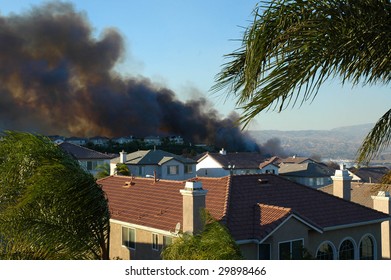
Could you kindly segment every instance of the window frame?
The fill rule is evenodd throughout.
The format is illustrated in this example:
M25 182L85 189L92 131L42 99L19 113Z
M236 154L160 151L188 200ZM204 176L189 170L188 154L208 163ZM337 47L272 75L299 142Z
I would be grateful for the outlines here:
M125 226L121 226L121 242L122 246L132 250L136 250L136 229L131 227ZM128 240L124 240L124 229L127 230L127 234ZM130 240L132 239L131 237L132 235L129 233L133 232L133 237L133 241ZM129 246L124 243L127 242L128 242ZM134 246L131 246L133 242Z
M159 249L159 235L156 233L152 233L151 237L152 241L151 243L152 247L153 252L154 251L158 251Z
M285 240L287 241L278 242L278 259L281 260L297 260L293 258L293 242L300 241L301 241L301 247L304 248L304 238L297 238L299 239ZM280 250L281 244L285 244L283 243L289 243L290 253L289 251L290 258L288 259L282 259L281 256L281 248ZM301 252L301 258L298 260L302 260L303 258L303 252Z
M376 240L373 235L369 234L365 234L361 239L358 246L358 259L363 260L376 260L377 258L377 249L376 251L377 245ZM362 258L362 244L365 238L369 238L369 239L372 243L372 258Z
M338 260L354 260L358 258L356 256L357 252L357 247L355 242L353 238L348 237L348 238L343 239L339 245L338 248ZM341 247L344 242L347 242L345 241L350 241L353 247L353 258L351 259L341 259Z
M193 165L191 164L185 164L184 167L184 172L185 174L189 174L193 173Z
M167 165L167 175L179 175L179 165L175 164L177 165ZM175 170L176 168L175 173L170 172L172 171L171 168L175 168Z
M322 245L326 244L330 246L332 251L332 260L336 260L337 256L337 251L334 244L330 241L326 240L327 241L323 241L318 247L316 251L315 259L318 260L328 260L330 259L318 258L318 254L320 249Z
M163 236L163 246L162 244L163 248L164 248L172 244L173 241L173 237L172 236L164 235ZM170 242L167 242L167 240L170 240Z

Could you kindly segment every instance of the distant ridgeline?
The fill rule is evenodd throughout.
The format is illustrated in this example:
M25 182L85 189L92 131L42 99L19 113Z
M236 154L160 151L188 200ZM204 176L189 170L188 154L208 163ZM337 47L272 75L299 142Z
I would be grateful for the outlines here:
M359 125L335 128L330 130L304 130L292 131L264 130L250 131L249 134L259 143L265 142L269 139L279 139L281 143L281 147L288 153L303 156L311 156L315 155L320 157L324 161L331 159L337 160L339 159L354 160L356 156L356 153L366 135L374 125L372 124L362 124L364 125ZM391 161L391 149L387 149L379 158L378 160Z

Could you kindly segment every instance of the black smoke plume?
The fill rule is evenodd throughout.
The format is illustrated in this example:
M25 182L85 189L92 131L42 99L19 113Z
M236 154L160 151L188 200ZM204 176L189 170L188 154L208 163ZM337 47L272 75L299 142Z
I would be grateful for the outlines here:
M44 134L57 134L89 137L99 135L110 137L129 135L143 136L152 135L180 135L191 142L212 144L231 150L257 150L257 144L242 133L235 123L237 118L234 114L226 118L221 118L216 110L203 98L186 102L179 101L174 92L166 88L161 88L146 78L123 77L114 71L114 66L123 58L124 44L122 36L115 29L107 29L98 40L93 35L93 30L84 14L76 11L70 3L55 2L34 8L27 13L20 15L0 16L0 128L31 131Z

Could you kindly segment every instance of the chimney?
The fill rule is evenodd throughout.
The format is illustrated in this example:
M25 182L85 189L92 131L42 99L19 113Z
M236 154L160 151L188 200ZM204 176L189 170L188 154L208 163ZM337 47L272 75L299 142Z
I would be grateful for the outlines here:
M202 183L199 181L186 181L185 188L180 190L183 198L183 232L188 232L192 234L196 234L202 231L203 228L202 211L206 206L206 198L207 190L202 189Z
M378 211L382 212L389 215L391 212L391 203L390 196L389 192L383 191L379 191L377 195L376 196L372 196L373 202L373 208ZM382 254L382 258L385 259L390 259L391 257L391 250L390 245L391 247L390 230L390 221L385 221L381 223L381 234Z
M120 163L126 163L126 158L127 154L123 149L121 153L120 151Z
M219 154L224 155L226 155L226 152L224 148L222 148L219 152Z
M333 195L350 201L351 197L351 181L353 177L349 175L349 174L348 170L344 167L346 166L342 164L340 166L340 170L335 170L335 175L331 177L333 181Z

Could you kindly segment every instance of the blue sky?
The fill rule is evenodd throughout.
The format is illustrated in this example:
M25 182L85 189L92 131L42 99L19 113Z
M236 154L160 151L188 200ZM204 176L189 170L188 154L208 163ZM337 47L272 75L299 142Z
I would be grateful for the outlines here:
M113 0L109 1L97 0L85 0L81 1L67 1L74 4L76 10L84 13L91 25L95 29L97 38L107 28L115 28L123 35L126 45L126 53L122 62L117 66L117 70L124 75L148 77L154 82L165 86L173 90L181 101L204 95L224 117L234 110L240 113L235 107L235 100L230 96L227 100L223 94L212 94L208 91L214 82L214 78L226 60L222 57L238 48L244 27L248 26L252 19L251 13L258 1L248 0L244 1L236 0L186 0L182 1L176 0ZM261 113L250 126L250 129L303 130L310 129L330 129L335 127L376 122L389 108L391 101L389 86L367 87L358 86L353 88L349 85L341 86L338 80L330 80L321 89L316 99L311 103L306 103L300 107L289 108L281 113L269 112ZM27 11L33 6L47 1L35 0L2 0L0 8L0 14L5 17L11 13L19 14Z

